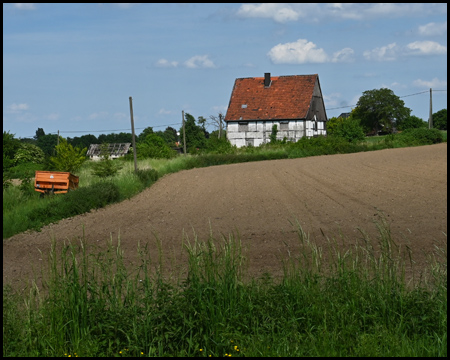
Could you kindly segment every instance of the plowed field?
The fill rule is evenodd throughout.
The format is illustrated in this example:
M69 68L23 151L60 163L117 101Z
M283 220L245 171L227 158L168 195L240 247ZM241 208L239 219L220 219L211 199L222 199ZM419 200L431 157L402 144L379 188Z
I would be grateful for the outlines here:
M200 240L206 240L211 232L216 238L233 233L240 238L248 261L249 275L256 276L268 272L276 276L281 274L280 258L295 250L298 243L298 236L294 225L297 221L319 246L326 246L327 238L345 238L347 246L362 237L359 227L376 240L377 232L374 222L384 216L390 227L392 237L399 246L411 248L416 270L426 266L427 255L434 251L434 245L447 248L447 143L435 145L349 154L226 165L183 171L163 177L150 188L129 200L47 226L40 232L23 233L3 241L3 282L22 287L26 278L45 261L52 237L59 243L82 237L83 229L87 243L103 246L111 237L115 242L119 236L127 263L132 266L136 260L138 243L150 242L156 256L155 238L160 240L164 258L173 260L180 269L184 266L182 240L186 235L192 242L195 233Z

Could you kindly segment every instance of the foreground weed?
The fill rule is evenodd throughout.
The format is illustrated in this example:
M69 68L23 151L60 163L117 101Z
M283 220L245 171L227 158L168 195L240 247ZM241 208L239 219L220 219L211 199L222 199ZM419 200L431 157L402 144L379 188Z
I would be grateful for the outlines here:
M379 238L372 239L365 235L354 244L345 248L339 246L340 236L332 237L322 249L297 223L300 248L282 263L285 270L283 278L275 281L270 274L246 281L246 261L239 237L233 234L216 239L212 235L205 241L185 236L183 240L188 259L188 267L183 278L168 280L164 275L166 257L158 245L139 244L136 268L127 268L124 263L120 235L116 241L110 238L103 249L88 247L83 238L60 244L53 241L49 256L48 270L42 274L43 289L37 286L37 278L27 294L19 294L4 286L3 294L3 356L16 356L140 356L377 356L447 356L447 298L446 249L438 245L430 258L430 268L426 283L422 278L407 286L404 275L405 261L389 230L389 225L382 220L376 224ZM157 263L150 262L150 251L159 251Z

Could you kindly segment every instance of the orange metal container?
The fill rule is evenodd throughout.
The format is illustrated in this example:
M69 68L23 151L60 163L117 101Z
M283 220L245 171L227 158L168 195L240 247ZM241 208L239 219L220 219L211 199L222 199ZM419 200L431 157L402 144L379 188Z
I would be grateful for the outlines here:
M43 194L48 193L66 193L70 190L74 190L78 188L79 181L79 177L74 175L69 172L42 171L41 171L35 171L35 190Z

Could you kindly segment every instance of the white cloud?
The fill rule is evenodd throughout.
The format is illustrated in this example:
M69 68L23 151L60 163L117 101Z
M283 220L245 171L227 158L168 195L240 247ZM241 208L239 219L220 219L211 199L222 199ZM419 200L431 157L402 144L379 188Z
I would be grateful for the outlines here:
M242 4L236 14L241 17L264 18L271 18L275 21L281 23L285 23L290 21L294 21L298 20L301 15L299 11L293 9L292 4L272 3L264 3L260 4Z
M396 60L400 57L420 55L443 55L447 53L447 47L443 46L436 42L432 41L415 41L404 46L400 46L395 43L369 50L363 52L363 56L368 60L381 61L391 61Z
M410 51L412 55L435 55L446 54L447 52L447 47L443 46L436 42L432 41L416 41L407 45L406 48Z
M327 54L322 48L317 48L316 44L309 42L305 39L299 39L295 42L275 45L267 54L273 63L278 64L295 64L314 63L337 62L349 62L353 60L352 56L354 52L351 48L345 48L339 51L335 52L331 58Z
M118 112L113 114L113 118L116 120L121 120L128 119L130 115L128 114L127 114L120 112Z
M434 89L440 88L440 89L448 87L447 86L447 81L445 80L439 80L438 78L434 78L430 81L429 81L418 79L413 82L413 85L417 87L424 88L436 88Z
M17 9L22 10L35 10L36 8L34 4L35 3L14 3L14 7Z
M261 3L257 4L242 4L236 12L236 16L243 18L264 18L271 19L279 23L285 23L293 21L300 21L317 22L321 20L362 20L382 18L397 18L428 14L445 14L447 10L447 4L411 3L330 3L311 4L299 3Z
M317 48L315 44L304 39L299 39L295 42L275 45L267 54L273 63L278 64L286 63L289 64L318 63L323 63L329 61L328 56L324 50L320 48Z
M213 61L209 59L208 55L196 55L184 62L184 65L189 68L215 68L216 66L213 62Z
M332 93L330 94L323 94L324 101L326 105L327 108L334 107L340 105L339 100L340 99L342 95L339 93Z
M91 120L103 119L107 117L108 116L108 112L104 111L99 111L101 112L97 112L90 114L88 118Z
M178 62L174 61L169 61L163 58L161 59L160 59L156 62L156 66L159 67L176 67L178 66Z
M29 105L25 103L19 104L14 103L8 106L8 111L12 113L16 113L22 111L27 110L29 109Z
M58 113L52 113L48 115L47 114L46 118L51 121L55 121L59 119L60 118L60 114Z
M215 68L217 67L212 60L210 60L208 55L197 55L192 57L185 61L184 61L183 65L188 68ZM161 58L155 64L157 67L174 68L178 67L181 64L177 61L168 61L167 59Z
M351 62L354 60L353 56L354 52L353 49L349 48L345 48L341 50L334 53L332 58L332 62Z
M363 55L367 60L386 61L391 61L396 60L398 56L399 48L396 43L392 43L388 45L376 48L372 50L365 51L364 50Z
M447 33L447 22L441 23L436 23L432 22L422 26L419 26L418 33L423 36L438 36L443 35Z
M158 113L159 114L164 115L168 115L173 114L173 111L164 109L165 108L161 108Z

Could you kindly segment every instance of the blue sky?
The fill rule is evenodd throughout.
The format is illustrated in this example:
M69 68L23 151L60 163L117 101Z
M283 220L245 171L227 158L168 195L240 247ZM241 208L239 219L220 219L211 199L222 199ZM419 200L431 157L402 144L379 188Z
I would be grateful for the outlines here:
M235 79L245 77L261 77L268 71L272 76L318 74L328 118L350 111L364 91L386 87L392 89L418 117L428 120L430 98L428 89L433 88L433 112L447 107L447 4L222 4L18 4L3 4L3 128L19 137L33 137L38 127L48 133L60 132L63 137L69 137L125 131L130 132L129 96L133 98L134 121L137 135L148 125L159 131L171 126L180 129L183 110L198 118L226 112Z

